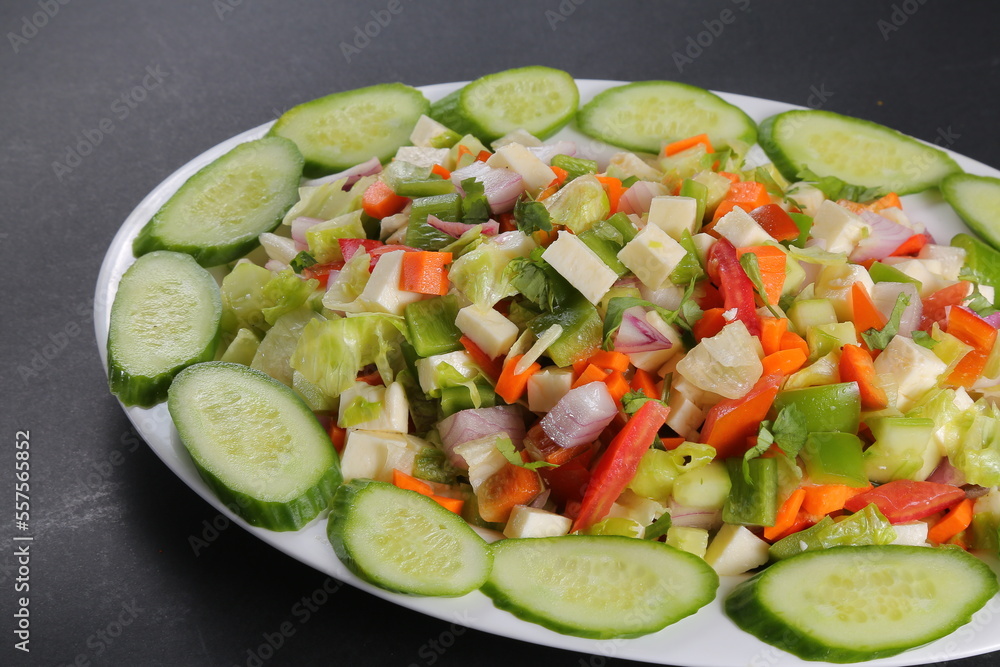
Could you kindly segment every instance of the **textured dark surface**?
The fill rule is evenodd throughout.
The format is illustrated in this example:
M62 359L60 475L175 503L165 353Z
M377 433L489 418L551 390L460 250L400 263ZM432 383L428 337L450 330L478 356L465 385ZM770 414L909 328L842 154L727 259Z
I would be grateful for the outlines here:
M415 85L467 79L512 66L547 63L580 77L634 80L663 78L862 116L1000 167L996 104L1000 98L1000 54L995 29L1000 11L994 3L903 2L765 3L752 0L677 3L549 1L451 4L402 0L400 12L367 44L346 56L343 47L390 2L264 2L260 0L186 0L167 3L6 0L0 7L0 250L3 270L2 497L12 503L15 432L30 429L32 475L31 654L13 650L15 557L7 546L0 557L0 664L66 663L136 665L247 665L265 633L295 629L267 664L478 665L544 664L559 666L627 664L460 630L344 586L304 624L298 601L322 587L325 577L235 528L224 529L196 556L188 539L204 533L217 513L176 478L142 443L107 390L92 331L92 295L102 257L120 224L146 193L186 161L224 139L268 120L295 104L331 92L397 79ZM734 18L690 63L675 58L725 10ZM1000 660L996 654L948 664L984 667ZM0 540L16 533L10 515L4 510Z

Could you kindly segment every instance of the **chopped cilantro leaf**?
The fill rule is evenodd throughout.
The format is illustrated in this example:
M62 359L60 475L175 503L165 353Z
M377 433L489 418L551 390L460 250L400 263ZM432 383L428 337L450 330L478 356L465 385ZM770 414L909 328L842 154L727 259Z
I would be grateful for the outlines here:
M551 231L552 227L549 212L540 202L519 198L515 204L513 211L515 224L518 230L529 235L536 231Z
M511 464L530 470L535 470L541 467L558 467L558 465L543 461L534 461L526 464L521 458L520 453L517 451L509 437L499 437L496 442L496 447Z
M903 312L909 304L909 296L904 293L899 293L888 322L880 331L873 327L860 334L870 349L885 349L893 338L899 333L899 326Z
M916 343L928 349L932 349L940 342L932 338L929 333L921 330L914 330L912 333L912 340Z

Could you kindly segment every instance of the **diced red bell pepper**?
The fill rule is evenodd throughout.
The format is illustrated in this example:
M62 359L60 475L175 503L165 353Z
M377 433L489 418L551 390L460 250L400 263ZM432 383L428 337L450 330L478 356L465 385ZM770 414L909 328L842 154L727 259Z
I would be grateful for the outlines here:
M927 236L923 234L917 234L910 237L894 250L890 256L901 256L916 255L927 243Z
M848 499L845 504L845 509L855 513L873 502L891 524L907 523L922 519L955 505L966 497L965 490L955 486L924 481L902 480L894 480Z
M344 262L348 261L358 252L362 250L367 253L371 254L371 251L384 245L381 241L375 240L351 238L341 238L338 242Z
M667 406L658 401L646 401L630 419L614 439L595 466L583 498L580 511L573 525L572 531L582 530L605 518L611 507L634 476L644 452L649 449L658 430L665 422L670 410Z
M759 336L761 332L760 318L756 311L755 294L753 284L740 264L736 249L728 239L720 238L709 250L707 261L708 274L718 286L723 297L725 310L736 308L736 318L743 322L751 335Z
M941 289L922 299L922 311L920 329L928 332L934 323L944 324L947 316L946 307L961 305L970 292L971 287L969 282L961 281L957 283Z
M964 343L973 347L959 362L948 378L948 383L969 388L982 374L997 337L996 329L965 306L954 306L949 310L947 332L955 336Z
M773 403L784 376L775 372L762 377L744 396L734 399L726 399L713 406L709 411L701 431L701 441L715 448L719 459L743 455L748 448L747 439L757 433L761 421L765 418Z
M334 271L340 271L344 265L344 261L338 261L322 264L318 264L303 268L300 274L307 279L317 279L320 283L320 287L325 289L328 283L329 274Z
M763 229L777 241L784 241L798 238L800 231L798 227L786 211L776 204L771 203L755 208L749 214Z

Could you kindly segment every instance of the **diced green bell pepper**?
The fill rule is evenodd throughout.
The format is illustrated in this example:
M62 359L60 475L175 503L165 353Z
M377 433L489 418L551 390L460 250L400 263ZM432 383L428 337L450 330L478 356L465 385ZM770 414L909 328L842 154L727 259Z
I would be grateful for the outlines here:
M806 443L800 453L805 462L805 468L811 482L819 484L842 484L853 487L867 487L869 482L865 474L865 466L861 440L853 433L827 432L814 432L807 435Z
M805 418L806 427L809 432L840 432L853 434L857 433L860 420L860 394L857 383L850 382L811 387L780 392L777 396L774 405L775 414L788 405L795 404Z

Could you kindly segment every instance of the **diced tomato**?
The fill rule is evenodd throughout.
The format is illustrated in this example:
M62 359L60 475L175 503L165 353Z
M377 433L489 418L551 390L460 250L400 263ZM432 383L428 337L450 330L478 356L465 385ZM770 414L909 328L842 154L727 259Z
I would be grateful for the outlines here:
M344 262L348 261L358 252L362 250L370 254L374 249L384 246L382 242L375 240L348 238L338 239L338 242Z
M340 271L344 265L344 261L338 261L322 264L318 264L303 268L300 275L307 279L317 279L320 283L320 287L325 289L328 283L329 273L336 271Z
M779 242L798 238L800 231L798 227L786 211L776 204L766 204L750 211L750 216L770 235Z
M761 331L760 318L756 311L755 294L753 284L740 264L736 249L728 239L722 238L711 246L706 262L709 275L718 286L723 297L725 310L736 308L736 318L742 321L751 335L759 336Z
M925 518L950 507L964 499L966 495L964 490L955 486L924 481L902 480L894 480L848 499L844 508L854 513L874 502L884 516L893 524L913 522Z

